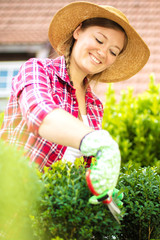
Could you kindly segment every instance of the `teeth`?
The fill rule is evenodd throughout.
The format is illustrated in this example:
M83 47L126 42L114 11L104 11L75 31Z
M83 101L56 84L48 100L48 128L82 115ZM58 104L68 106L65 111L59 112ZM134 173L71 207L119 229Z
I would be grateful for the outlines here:
M100 62L100 61L96 59L92 54L91 57L95 62L99 64Z

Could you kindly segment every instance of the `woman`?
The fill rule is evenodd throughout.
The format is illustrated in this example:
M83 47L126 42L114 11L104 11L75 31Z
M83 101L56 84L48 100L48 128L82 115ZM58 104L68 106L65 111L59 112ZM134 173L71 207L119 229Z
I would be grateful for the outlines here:
M11 94L5 114L3 125L0 134L2 139L9 143L25 149L26 155L30 157L31 161L38 163L41 170L45 166L51 166L53 162L62 159L74 162L75 158L84 155L89 168L91 160L91 156L96 156L103 161L107 159L105 165L110 171L109 177L113 179L109 188L113 190L116 184L119 173L120 165L120 155L117 144L111 137L107 131L101 130L101 123L103 115L103 107L101 102L92 92L89 86L89 82L93 80L105 82L115 82L124 80L129 78L135 74L144 66L147 61L149 56L149 52L148 48L141 38L131 26L123 13L113 7L107 6L100 6L87 2L74 2L61 9L53 18L49 28L49 39L52 46L57 52L61 56L55 59L30 59L22 66L17 76L13 78Z

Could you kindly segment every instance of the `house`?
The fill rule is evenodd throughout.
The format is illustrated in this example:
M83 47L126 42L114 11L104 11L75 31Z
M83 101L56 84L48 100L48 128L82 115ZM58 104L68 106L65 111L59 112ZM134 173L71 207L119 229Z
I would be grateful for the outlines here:
M54 14L61 8L70 2L77 2L75 1L65 0L61 1L53 0L5 0L1 0L0 3L0 111L4 110L10 91L12 77L17 74L19 68L23 62L32 57L38 57L42 58L49 57L56 57L57 55L48 42L48 30L49 24ZM148 88L149 78L150 73L154 72L156 79L156 83L160 83L160 69L159 65L160 61L160 13L160 0L90 0L90 2L97 3L104 5L111 5L123 11L126 15L131 24L137 31L148 45L150 49L151 53L150 59L143 69L133 77L128 80L114 84L114 90L115 88L117 99L119 96L122 89L127 89L129 86L134 88L134 94L139 94ZM93 89L102 101L104 101L107 84L102 83L96 86L92 85Z

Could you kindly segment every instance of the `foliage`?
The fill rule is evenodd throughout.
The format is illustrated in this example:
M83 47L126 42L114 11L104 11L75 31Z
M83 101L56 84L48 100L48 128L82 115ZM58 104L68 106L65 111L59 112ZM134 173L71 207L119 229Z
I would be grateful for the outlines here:
M46 240L54 239L58 236L65 240L81 239L82 240L95 239L99 240L104 239L112 239L113 235L119 232L120 226L115 220L112 216L108 209L104 204L96 205L89 205L88 200L91 195L86 184L85 174L86 170L80 159L73 165L61 161L54 164L53 165L51 170L45 169L45 173L41 177L45 185L45 190L44 188L42 199L39 203L39 213L33 217L33 227L38 239L39 240L45 239Z
M12 146L8 146L4 143L0 141L0 191L1 189L0 198L0 239L3 240L29 240L27 239L33 240L33 234L31 226L31 222L29 214L34 214L36 209L36 201L39 199L42 185L42 183L37 175L37 172L34 165L30 166L29 164L29 160L24 157L22 151L18 150Z
M44 174L39 174L45 186L42 198L39 202L39 210L37 214L32 217L32 223L37 240L56 240L95 239L99 240L103 239L130 240L143 240L160 239L160 228L159 230L160 221L159 217L160 213L160 177L157 172L156 168L149 167L145 168L140 168L137 170L133 170L125 168L121 174L119 180L117 188L124 192L124 197L123 201L124 205L122 209L121 225L118 225L114 219L106 206L102 204L98 205L89 205L88 200L91 195L86 184L85 175L86 169L79 159L74 166L68 163L60 161L54 164L52 169L50 170L46 168Z
M160 171L160 130L160 85L155 85L153 75L151 75L150 80L149 89L142 94L136 97L133 96L133 90L128 88L128 93L124 92L121 94L121 98L119 102L116 102L115 93L111 84L109 87L106 94L106 99L104 107L103 129L108 130L116 141L118 142L120 148L122 159L122 166L125 166L127 164L131 165L135 168L147 166L155 166L159 167L159 173Z
M126 171L126 174L121 174L119 181L118 187L124 191L124 197L123 201L125 210L125 214L122 221L121 233L119 237L122 240L146 240L146 239L150 240L151 238L156 239L160 239L160 227L159 229L160 223L160 177L158 174L156 169L149 167L141 168L133 171L125 169L123 170Z

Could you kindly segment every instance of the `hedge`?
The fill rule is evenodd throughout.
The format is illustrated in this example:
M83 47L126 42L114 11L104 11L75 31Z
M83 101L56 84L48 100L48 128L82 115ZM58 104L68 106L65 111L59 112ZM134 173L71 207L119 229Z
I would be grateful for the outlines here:
M131 240L144 240L153 238L158 239L160 238L160 217L160 190L159 185L160 181L160 177L157 172L156 168L146 167L148 168L141 168L133 171L125 168L121 174L119 180L117 187L124 193L124 197L123 201L124 205L121 210L122 214L119 218L121 221L121 226L117 223L109 211L106 205L102 203L99 205L89 205L88 200L91 195L87 187L85 177L86 169L79 159L74 166L61 161L54 164L52 170L46 169L41 178L44 183L44 188L42 198L38 204L39 208L37 215L33 217L34 233L35 231L38 240L49 240L58 238L65 240L87 240L91 239L100 240L104 239Z
M104 107L103 129L108 130L116 141L118 142L120 148L122 159L122 166L126 166L126 163L134 168L152 166L157 166L160 173L160 106L160 85L155 84L154 76L152 74L150 77L150 81L148 90L141 94L137 96L133 96L133 90L131 89L122 92L119 102L116 101L115 92L112 87L112 85L109 86L106 93L106 99Z

